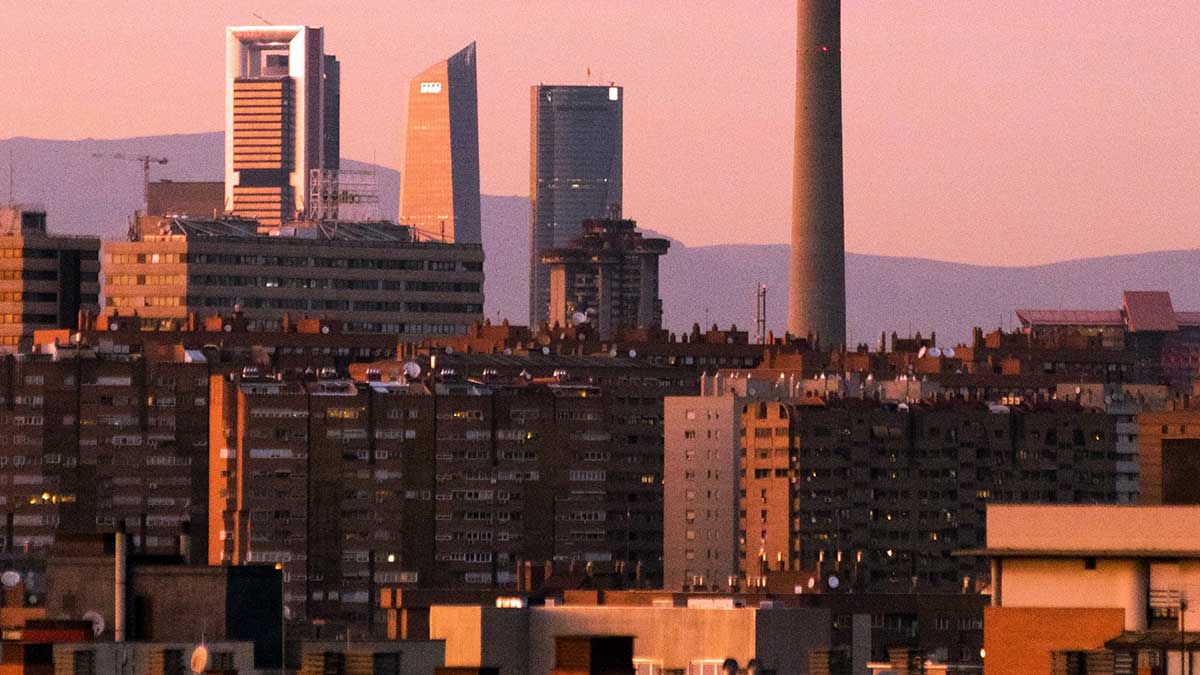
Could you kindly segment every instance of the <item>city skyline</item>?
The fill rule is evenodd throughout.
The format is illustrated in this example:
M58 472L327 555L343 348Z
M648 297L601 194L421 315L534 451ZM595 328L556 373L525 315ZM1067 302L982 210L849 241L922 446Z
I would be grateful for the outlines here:
M1197 23L1183 4L1097 11L1085 23L1064 21L1065 9L967 6L952 14L921 3L892 3L883 7L848 6L844 9L847 245L850 251L926 257L982 264L1032 264L1083 256L1200 246L1200 233L1188 225L1200 214L1200 204L1182 198L1197 160L1187 153L1189 101L1200 63L1184 46ZM537 82L575 82L619 80L640 105L628 113L626 212L647 226L693 245L722 242L787 241L791 107L794 6L769 2L742 16L726 16L711 4L667 16L625 3L604 9L591 28L570 20L567 11L548 6L527 28L519 24L527 12L497 4L475 9L424 10L408 19L365 5L335 17L326 9L299 3L267 3L257 10L275 22L300 21L327 27L329 47L343 62L343 145L346 156L402 167L404 82L419 69L472 38L480 41L481 179L484 194L525 193L522 157L528 148L526 87ZM166 78L131 57L141 46L127 10L115 10L97 18L97 37L71 35L82 48L52 56L8 55L0 82L11 85L47 77L70 86L33 90L0 114L0 135L48 137L112 137L220 129L219 83L210 82L222 59L211 30L255 20L241 8L184 6L163 17L150 10L176 48L193 57ZM64 10L17 9L10 26L21 26L20 38L52 43L76 21ZM389 27L412 24L446 27L415 32L412 42L399 47L382 40ZM534 44L518 31L552 28L567 38ZM645 40L653 40L663 61L644 61ZM163 93L150 101L140 95L147 82ZM93 53L93 67L82 67L73 54ZM77 116L45 115L47 109L87 111ZM628 36L614 42L594 25ZM87 49L92 40L104 40L106 49ZM729 91L741 97L735 113ZM94 105L102 88L106 105ZM673 170L681 158L689 171Z

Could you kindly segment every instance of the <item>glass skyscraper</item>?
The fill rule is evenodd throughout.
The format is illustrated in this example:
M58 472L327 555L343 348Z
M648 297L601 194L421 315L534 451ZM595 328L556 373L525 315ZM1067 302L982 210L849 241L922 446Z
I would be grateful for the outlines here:
M582 235L584 220L601 218L620 219L622 204L622 122L623 88L615 86L577 86L535 85L531 92L531 147L530 326L534 327L546 321L549 315L550 289L548 268L541 261L543 250L566 247Z
M437 241L481 244L477 92L476 81L476 44L472 43L453 56L432 66L410 81L404 172L402 178L401 221L416 228L425 237Z

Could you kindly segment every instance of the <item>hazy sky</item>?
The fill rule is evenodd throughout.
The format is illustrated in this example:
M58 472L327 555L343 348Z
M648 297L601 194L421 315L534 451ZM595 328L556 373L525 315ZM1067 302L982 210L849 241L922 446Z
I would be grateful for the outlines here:
M325 25L327 49L342 59L342 155L401 168L407 79L432 63L478 40L482 191L493 194L528 194L529 84L564 83L615 81L625 86L625 213L642 224L694 245L736 242L784 242L788 239L794 79L795 3L657 0L593 2L214 0L132 1L0 0L0 137L98 138L216 130L222 127L223 26L256 23L255 11L273 22ZM843 59L848 248L853 251L993 264L1036 263L1081 256L1200 246L1200 6L1195 1L953 0L844 0Z

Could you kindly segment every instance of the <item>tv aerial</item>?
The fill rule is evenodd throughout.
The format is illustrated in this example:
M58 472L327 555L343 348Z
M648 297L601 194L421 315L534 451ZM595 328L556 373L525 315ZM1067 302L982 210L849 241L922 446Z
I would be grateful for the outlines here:
M90 623L92 635L98 638L104 631L106 627L106 623L101 613L95 610L89 610L83 614L82 619Z

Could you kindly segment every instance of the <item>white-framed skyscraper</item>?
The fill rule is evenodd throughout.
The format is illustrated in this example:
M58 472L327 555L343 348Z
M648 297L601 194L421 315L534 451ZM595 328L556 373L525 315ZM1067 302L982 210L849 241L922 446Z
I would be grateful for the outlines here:
M327 119L336 127L337 112L326 107L338 104L339 97L325 88L338 86L338 73L327 82L322 28L303 26L250 26L226 28L225 127L225 208L228 212L273 224L289 221L304 213L308 200L310 169L337 168L338 158L324 156L338 146L325 140L339 131L328 124Z

